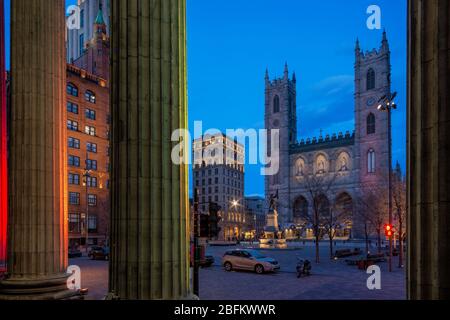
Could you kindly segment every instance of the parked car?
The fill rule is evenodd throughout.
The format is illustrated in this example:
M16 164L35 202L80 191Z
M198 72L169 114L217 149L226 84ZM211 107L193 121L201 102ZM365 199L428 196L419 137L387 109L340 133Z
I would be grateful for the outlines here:
M200 261L200 265L202 268L206 268L210 267L214 264L215 260L213 256L208 256L210 255L206 256Z
M69 259L77 258L81 258L82 256L82 252L80 250L76 249L69 249L69 251L68 255Z
M109 247L106 247L94 246L90 248L88 255L89 258L93 260L109 260L109 254L110 252Z
M226 271L239 270L244 270L253 271L258 274L262 274L266 272L274 272L280 270L280 264L275 259L265 256L254 250L243 250L237 250L227 251L223 257L222 264Z

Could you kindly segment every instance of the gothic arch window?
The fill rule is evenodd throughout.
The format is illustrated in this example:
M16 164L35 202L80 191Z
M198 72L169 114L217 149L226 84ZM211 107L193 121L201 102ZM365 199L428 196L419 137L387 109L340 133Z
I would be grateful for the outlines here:
M273 105L273 112L275 113L279 113L280 111L280 100L278 95L277 94L274 98Z
M374 114L372 113L370 113L367 118L367 133L368 135L375 134L376 132L376 118Z
M368 152L368 158L367 156L368 162L368 173L375 173L376 169L376 155L374 150L372 149L371 148Z
M327 173L328 169L328 161L326 157L322 154L321 154L317 156L316 161L316 166L315 164L316 170L316 174L320 175L323 174Z
M375 89L375 83L376 79L375 72L372 68L370 68L367 73L367 90L371 90Z

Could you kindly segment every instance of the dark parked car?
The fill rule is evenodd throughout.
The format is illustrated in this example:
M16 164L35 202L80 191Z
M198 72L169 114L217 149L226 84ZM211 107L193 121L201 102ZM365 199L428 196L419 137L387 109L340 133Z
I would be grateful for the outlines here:
M69 259L77 258L81 258L82 256L82 252L80 250L76 249L69 249L69 251L68 255Z
M213 256L205 256L205 257L202 261L201 259L200 265L202 268L206 268L210 267L214 264L215 260Z
M90 248L89 252L88 257L93 260L109 260L109 251L110 253L109 247L106 247L94 246Z

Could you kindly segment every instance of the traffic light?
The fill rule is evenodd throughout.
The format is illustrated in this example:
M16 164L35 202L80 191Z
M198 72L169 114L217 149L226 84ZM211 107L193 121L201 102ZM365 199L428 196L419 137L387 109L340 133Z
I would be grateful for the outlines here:
M209 219L209 215L205 214L199 214L200 220L200 237L203 238L209 238L210 232Z
M216 238L218 237L221 230L221 229L218 225L222 218L220 217L219 216L219 212L222 208L216 203L211 202L209 206L209 229L210 233L209 237L212 238Z
M386 224L384 230L385 228L385 233L386 237L391 238L393 235L394 230L392 225L388 224Z

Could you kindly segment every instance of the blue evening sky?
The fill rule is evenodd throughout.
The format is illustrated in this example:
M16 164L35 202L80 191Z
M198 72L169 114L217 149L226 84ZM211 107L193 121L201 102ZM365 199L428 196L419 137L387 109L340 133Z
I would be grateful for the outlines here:
M382 8L382 28L386 28L392 54L391 58L393 90L399 92L398 102L399 108L393 119L393 162L399 161L404 169L406 160L406 0L352 0L342 1L332 0L310 1L288 0L187 0L189 116L191 129L194 121L203 121L204 129L217 128L224 131L229 128L263 129L264 113L264 74L267 67L272 78L282 75L285 61L289 64L290 72L295 71L297 75L297 94L299 139L316 136L323 130L324 134L353 131L354 125L354 48L356 37L360 39L361 47L364 51L379 48L383 30L369 30L366 26L367 15L366 10L369 5L376 4ZM264 194L264 179L259 173L261 167L246 165L246 194ZM9 0L6 0L6 29L9 33ZM71 5L76 0L68 0Z

